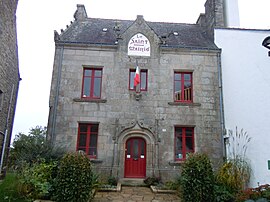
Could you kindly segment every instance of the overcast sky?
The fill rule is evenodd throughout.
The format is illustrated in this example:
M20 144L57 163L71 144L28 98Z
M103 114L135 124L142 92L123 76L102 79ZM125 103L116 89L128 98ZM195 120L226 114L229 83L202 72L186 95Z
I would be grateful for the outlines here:
M145 20L150 21L172 22L195 23L200 13L204 13L204 4L206 0L169 0L165 1L157 0L59 0L19 0L17 12L17 29L20 73L22 80L20 84L15 118L13 130L13 137L20 132L27 134L29 129L38 125L43 126L47 125L49 105L49 95L54 55L54 43L53 38L55 29L59 32L71 23L69 21L74 21L73 16L77 4L84 4L89 17L99 18L122 19L135 20L137 15L143 15ZM240 27L244 28L265 29L270 29L270 0L239 0Z

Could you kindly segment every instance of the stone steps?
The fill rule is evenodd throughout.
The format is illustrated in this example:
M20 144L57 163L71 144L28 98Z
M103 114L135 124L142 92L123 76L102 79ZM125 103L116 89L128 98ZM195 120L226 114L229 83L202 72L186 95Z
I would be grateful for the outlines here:
M145 182L144 184L144 179L132 178L123 178L118 181L120 182L122 186L146 186Z

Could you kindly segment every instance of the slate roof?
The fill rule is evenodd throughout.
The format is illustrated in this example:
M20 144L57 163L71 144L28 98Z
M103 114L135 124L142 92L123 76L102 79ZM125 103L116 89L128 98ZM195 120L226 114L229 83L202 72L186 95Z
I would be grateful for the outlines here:
M121 36L128 28L135 21L129 20L103 19L98 18L87 18L82 21L75 20L60 36L58 41L63 43L92 44L115 45L115 41L117 41L117 37ZM175 23L157 22L152 22L146 21L150 28L161 38L167 35L166 43L161 46L168 47L185 47L199 49L219 49L204 33L203 29L200 25L196 24ZM113 28L118 24L119 30L117 31ZM178 35L171 34L177 31ZM103 31L103 27L107 29L107 31Z

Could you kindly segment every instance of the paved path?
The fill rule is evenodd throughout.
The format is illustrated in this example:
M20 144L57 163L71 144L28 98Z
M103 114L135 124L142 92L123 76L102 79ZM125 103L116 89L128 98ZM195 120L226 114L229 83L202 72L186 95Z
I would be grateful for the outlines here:
M149 189L151 188L143 187L128 187L122 186L122 188L121 192L97 192L94 199L93 198L93 202L144 202L180 202L180 198L176 195L174 194L154 193Z

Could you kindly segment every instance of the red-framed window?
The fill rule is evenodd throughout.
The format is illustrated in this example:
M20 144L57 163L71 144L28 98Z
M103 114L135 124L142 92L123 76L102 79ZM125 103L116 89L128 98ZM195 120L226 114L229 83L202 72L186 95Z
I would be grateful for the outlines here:
M174 101L179 102L192 102L193 98L192 85L192 73L190 72L174 72Z
M175 127L175 160L185 160L188 156L190 153L194 153L194 128L192 127Z
M2 109L4 97L4 95L2 91L0 89L0 112Z
M140 72L140 83L138 85L140 86L140 90L143 91L147 91L148 75L148 73L146 69L141 69ZM134 85L134 78L136 70L137 69L130 69L129 74L129 90L135 90Z
M79 123L78 131L77 144L77 151L82 150L80 151L84 151L90 158L97 158L97 148L98 130L98 124L92 124Z
M101 93L102 75L102 69L100 68L84 68L83 73L82 95L80 96L83 98L100 99L101 97Z

